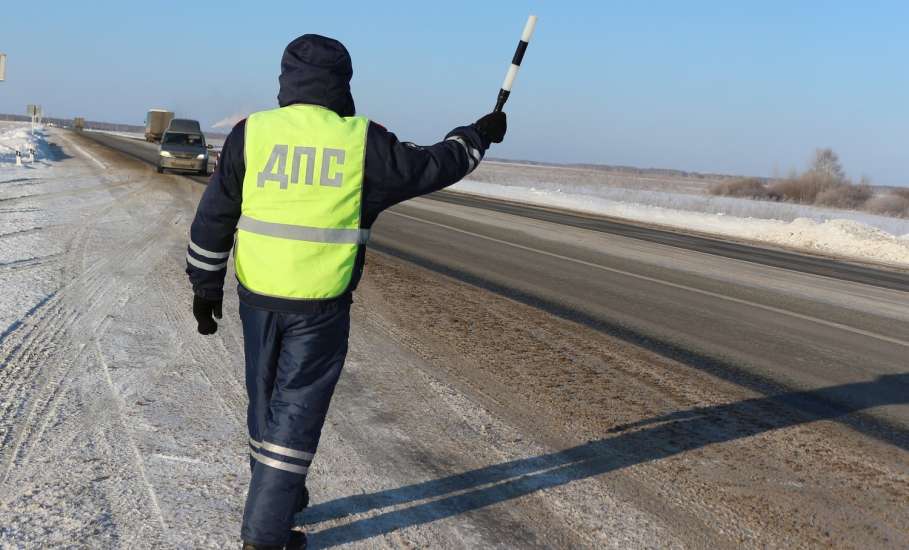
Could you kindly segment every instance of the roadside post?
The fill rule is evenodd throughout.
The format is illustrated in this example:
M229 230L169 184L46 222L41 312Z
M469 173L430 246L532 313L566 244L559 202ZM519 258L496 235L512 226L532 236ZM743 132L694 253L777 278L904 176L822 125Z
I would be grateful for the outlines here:
M34 104L28 104L26 110L26 114L30 117L31 121L31 133L34 135L38 106Z

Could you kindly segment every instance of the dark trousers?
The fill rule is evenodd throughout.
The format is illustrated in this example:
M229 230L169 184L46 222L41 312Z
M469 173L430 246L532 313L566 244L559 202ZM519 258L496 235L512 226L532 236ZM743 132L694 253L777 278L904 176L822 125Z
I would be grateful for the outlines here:
M256 309L241 303L240 308L245 343L246 381L249 403L247 416L252 474L242 525L242 540L263 545L283 545L289 536L294 514L304 507L306 474L317 448L327 411L347 353L350 322L350 305L342 304L324 313L282 313Z

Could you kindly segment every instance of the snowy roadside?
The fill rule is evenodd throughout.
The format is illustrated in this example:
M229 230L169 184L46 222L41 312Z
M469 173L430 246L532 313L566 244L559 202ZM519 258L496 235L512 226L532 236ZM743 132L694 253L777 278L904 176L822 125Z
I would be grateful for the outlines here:
M909 267L909 220L862 213L783 203L774 203L744 199L603 186L583 186L540 183L500 184L467 179L449 188L454 191L590 213L655 225L775 245L854 260L883 263L901 267Z
M40 166L0 170L0 474L0 548L224 548L236 546L248 478L242 343L235 291L228 284L225 317L216 336L202 339L194 329L184 268L186 231L202 189L185 178L156 175L150 168L69 133L50 130L47 141L61 145L60 156ZM400 343L404 336L360 304L355 308L349 360L337 392L311 479L313 510L301 518L312 534L311 547L497 547L508 548L653 546L669 537L660 521L609 495L594 476L548 491L509 492L524 470L500 464L524 464L551 451L474 402L471 396L432 375L432 368ZM460 474L490 470L505 484L499 490ZM478 488L485 499L476 500L464 491Z
M94 174L86 180L80 170L61 172L51 166L66 155L59 148L46 140L46 129L38 129L33 135L28 124L0 122L0 282L0 344L12 329L33 313L33 309L49 299L56 291L59 274L53 265L64 250L56 236L63 224L72 221L74 213L65 207L54 214L32 205L29 197L39 194L52 193L64 189L70 192L98 184ZM35 159L20 157L21 165L16 164L16 151L25 152L31 147L36 151ZM9 291L10 286L15 287L16 291Z
M54 156L54 151L51 151L46 139L46 128L39 127L32 131L29 123L0 122L0 170L13 169L21 169L27 167L33 168L44 165L43 161ZM17 166L17 152L20 160Z
M350 351L310 478L313 506L296 519L311 535L311 549L339 546L355 548L481 548L872 547L906 543L904 503L908 485L904 454L833 422L819 422L733 383L512 300L378 254L371 254L368 271L354 303ZM155 174L150 167L67 132L49 131L49 144L61 144L60 157L36 166L0 171L0 422L0 548L235 548L248 479L242 341L235 291L228 284L224 318L216 335L202 339L194 329L184 268L186 229L203 188L182 177ZM591 238L582 230L550 228L564 239L580 242ZM704 271L718 270L696 256L686 260Z
M221 525L232 488L235 502L243 489L226 481L245 474L244 464L224 438L242 447L242 422L225 420L222 395L212 389L209 376L194 363L205 351L204 343L176 344L180 326L157 283L158 267L169 259L169 248L158 246L191 200L149 179L146 167L115 168L116 160L69 133L47 131L47 148L58 153L40 164L0 170L0 314L0 481L0 548L125 548L148 547L177 538L179 530L199 532L200 547Z

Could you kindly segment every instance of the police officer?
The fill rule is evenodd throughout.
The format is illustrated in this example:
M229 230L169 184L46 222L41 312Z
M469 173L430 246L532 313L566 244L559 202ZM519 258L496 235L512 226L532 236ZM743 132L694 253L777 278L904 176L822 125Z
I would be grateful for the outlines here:
M249 446L252 474L241 531L245 549L305 548L305 535L291 530L293 516L307 505L306 474L316 451L325 417L346 356L350 321L351 295L361 276L370 229L380 212L399 202L444 188L462 179L477 167L491 143L501 143L507 128L504 113L490 113L471 125L455 128L439 143L423 147L401 142L383 127L357 115L349 85L353 73L349 53L339 41L316 35L304 35L291 42L283 53L277 109L252 114L233 128L223 147L220 163L198 205L187 251L187 271L194 290L193 312L201 334L213 334L221 317L223 287L228 258L233 248L245 345Z

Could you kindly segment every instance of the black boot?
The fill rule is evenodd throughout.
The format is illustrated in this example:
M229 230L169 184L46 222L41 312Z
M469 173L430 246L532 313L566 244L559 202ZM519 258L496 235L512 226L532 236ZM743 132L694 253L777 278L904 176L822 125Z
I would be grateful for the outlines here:
M285 546L285 550L305 550L307 546L307 538L305 533L301 531L292 531L289 540Z
M287 543L283 547L279 546L265 546L257 545L252 543L244 542L242 550L305 550L307 546L307 539L304 532L292 530ZM309 505L309 493L305 486L299 498L298 507L301 513Z
M285 550L305 550L307 546L307 540L305 532L293 530L288 541L285 546ZM309 504L309 495L308 490L304 487L298 503L300 512L297 513L302 513Z

